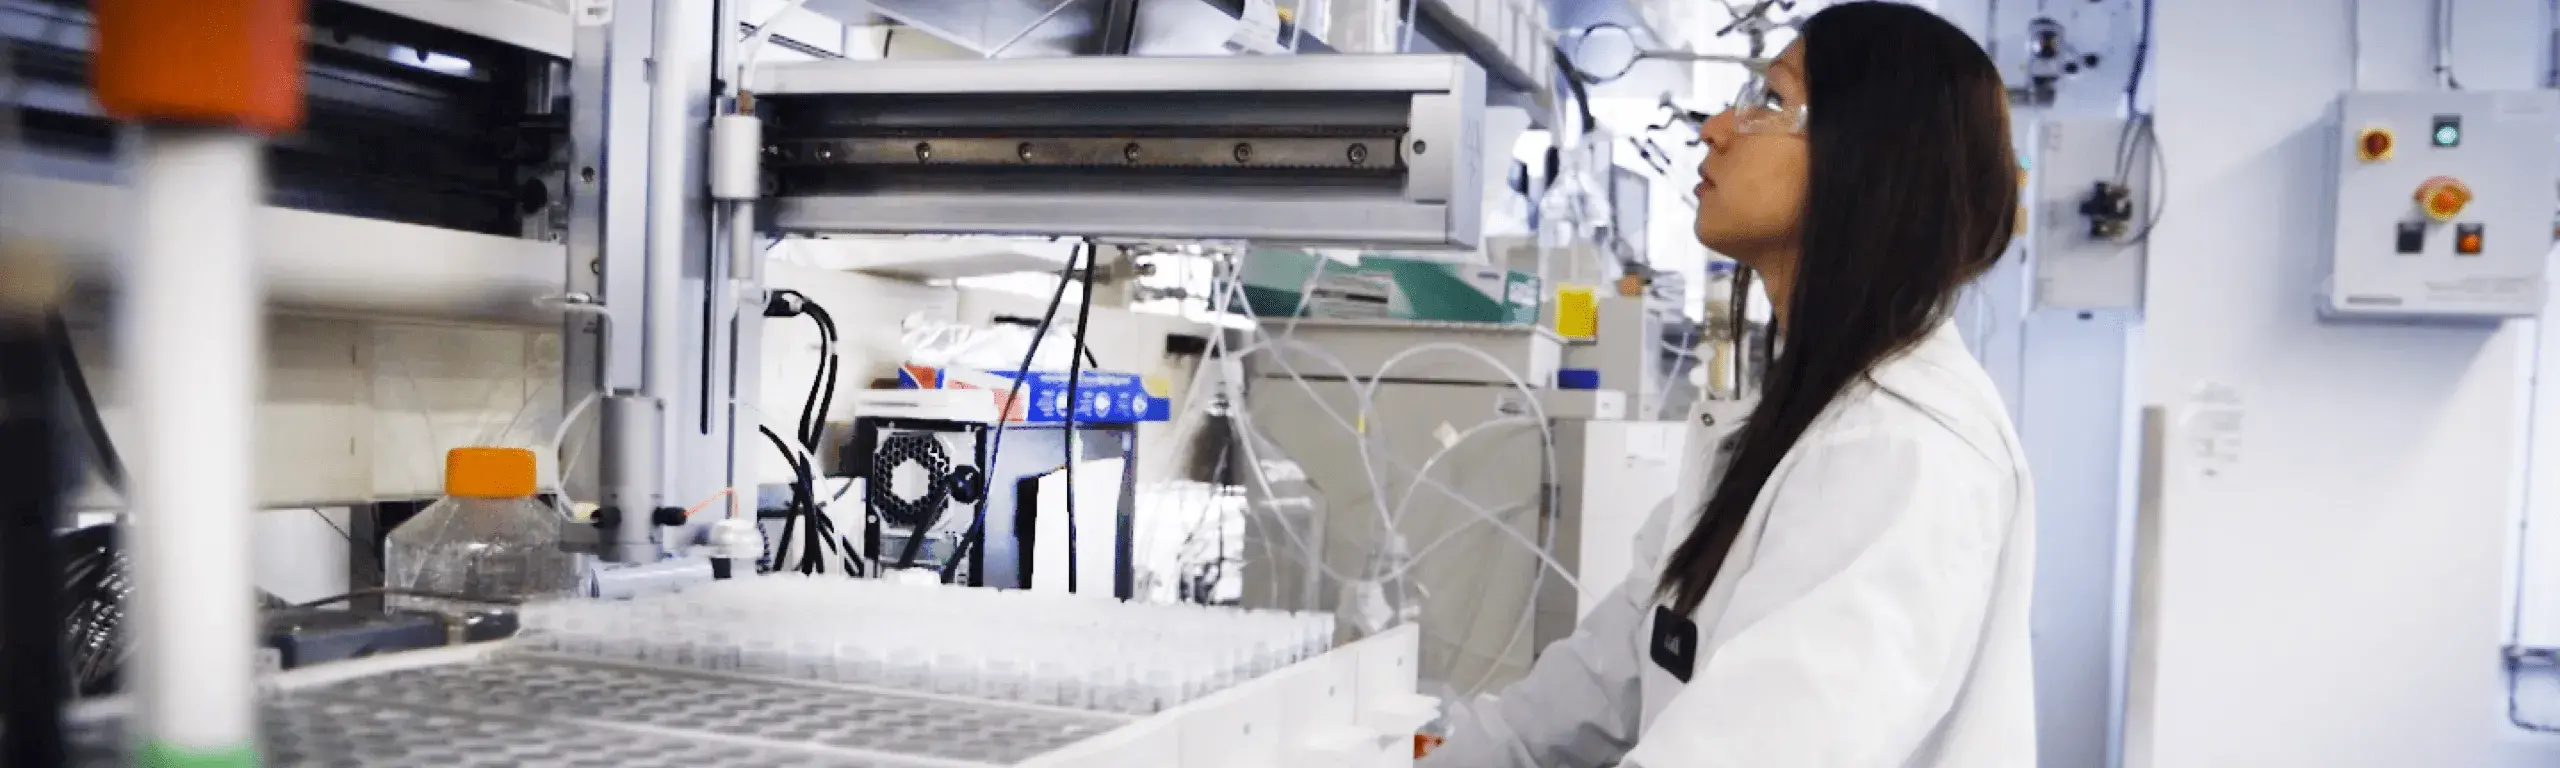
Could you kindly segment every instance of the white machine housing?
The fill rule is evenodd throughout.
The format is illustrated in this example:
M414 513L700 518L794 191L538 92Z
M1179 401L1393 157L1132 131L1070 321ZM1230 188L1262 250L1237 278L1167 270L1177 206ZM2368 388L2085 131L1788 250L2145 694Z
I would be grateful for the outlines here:
M2319 311L2328 318L2465 320L2536 316L2545 300L2556 179L2560 174L2560 94L2549 91L2433 91L2429 92L2349 92L2339 99L2332 151L2337 170L2332 249L2320 289ZM2458 179L2477 196L2449 222L2434 222L2416 203L2417 190L2435 176ZM2369 161L2360 157L2359 136L2368 129L2390 130L2395 144L2387 157ZM2483 248L2477 255L2456 254L2457 230L2464 225L2481 228ZM2403 224L2420 224L2424 236L2416 253L2402 253L2397 232ZM2453 129L2451 146L2441 144L2434 134L2449 123Z

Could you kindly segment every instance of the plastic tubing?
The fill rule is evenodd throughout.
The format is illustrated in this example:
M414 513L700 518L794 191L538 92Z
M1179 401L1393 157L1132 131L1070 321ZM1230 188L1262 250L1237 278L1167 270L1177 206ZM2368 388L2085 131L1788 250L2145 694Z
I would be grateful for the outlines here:
M1486 671L1470 688L1481 689L1502 666L1502 661L1515 649L1534 613L1534 602L1550 572L1564 578L1577 592L1589 597L1578 580L1552 556L1554 530L1546 529L1543 542L1533 541L1490 511L1428 476L1428 460L1424 471L1416 474L1415 485L1428 483L1477 514L1478 518L1409 555L1385 580L1401 583L1423 557L1454 538L1454 531L1485 521L1524 546L1544 564L1532 581L1523 610L1503 648L1494 656ZM1503 374L1528 401L1541 429L1545 480L1543 492L1551 503L1557 496L1552 426L1535 392L1521 376L1482 351L1450 343L1419 344L1389 359L1356 395L1363 423L1375 410L1375 389L1386 373L1410 357L1433 351L1450 350L1478 358ZM1265 338L1262 344L1248 345L1236 354L1243 355L1266 346L1276 349L1283 346L1300 351L1339 372L1348 387L1359 380L1342 361L1321 350L1285 337L1274 337L1257 325L1255 332ZM1384 481L1378 477L1365 435L1318 397L1311 397L1320 410L1352 436L1371 477L1373 505L1385 503ZM1275 515L1285 532L1317 572L1345 583L1353 580L1330 568L1314 544L1298 536L1285 517ZM1292 380L1312 395L1315 387L1282 358L1273 358ZM1397 535L1395 523L1402 513L1402 503L1393 511L1378 506L1388 535ZM1259 465L1251 440L1245 440L1248 459ZM1242 429L1254 430L1249 415L1236 419ZM1267 481L1261 482L1266 496L1272 495ZM1241 290L1241 285L1231 282L1232 292Z
M754 32L745 42L742 48L737 77L733 79L731 89L733 94L746 92L753 66L773 32L774 24L804 6L808 0L793 0L790 4L765 18L762 23L757 24Z
M556 462L554 490L560 490L573 463L562 451L569 435L580 416L600 400L601 391L588 393L565 412L548 445L550 451Z
M1482 351L1456 344L1439 342L1417 345L1390 358L1357 394L1363 420L1375 412L1374 392L1386 373L1413 356L1434 351L1453 351L1479 358L1505 376L1523 395L1541 427L1545 460L1543 469L1546 481L1543 491L1552 502L1557 492L1554 480L1555 462L1551 424L1537 395L1521 376ZM1588 597L1580 582L1551 555L1552 544L1535 542L1511 526L1500 522L1490 511L1425 474L1419 474L1415 483L1426 483L1447 494L1529 550L1545 564L1531 590L1542 588L1545 574L1551 570ZM1266 344L1248 346L1237 354L1248 354L1264 346L1293 348L1327 364L1344 378L1347 386L1359 380L1341 360L1311 345L1261 332ZM1366 465L1369 459L1367 436L1318 398L1312 398L1320 410L1356 439ZM1301 387L1312 393L1314 387L1282 358L1274 357L1282 369ZM1382 481L1377 480L1374 465L1370 465L1375 502L1382 504L1386 496ZM1392 575L1400 579L1418 556L1408 556L1408 562ZM1325 567L1322 572L1344 582L1352 580ZM1383 519L1390 534L1396 530L1393 517ZM1321 563L1321 554L1310 550L1312 557ZM1381 516L1389 515L1387 509L1380 507Z

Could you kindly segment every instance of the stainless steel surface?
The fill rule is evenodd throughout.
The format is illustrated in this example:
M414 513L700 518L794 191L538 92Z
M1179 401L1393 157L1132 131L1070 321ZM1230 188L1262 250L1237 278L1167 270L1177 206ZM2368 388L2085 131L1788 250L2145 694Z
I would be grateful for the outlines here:
M660 471L661 440L668 418L662 401L646 396L624 393L604 397L599 403L603 452L601 473L602 507L616 517L602 532L602 556L616 563L652 563L660 556L652 514L657 507L669 504L654 482Z
M921 166L1212 168L1333 168L1392 172L1402 168L1401 137L1373 135L1324 138L1249 137L1205 138L1123 137L1055 137L1019 138L913 137L786 141L770 145L776 166L880 165Z

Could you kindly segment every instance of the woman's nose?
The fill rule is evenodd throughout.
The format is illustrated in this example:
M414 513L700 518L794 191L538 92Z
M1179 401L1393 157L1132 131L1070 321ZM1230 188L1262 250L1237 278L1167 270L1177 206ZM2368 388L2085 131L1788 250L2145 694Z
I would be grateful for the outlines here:
M1726 110L1712 116L1701 124L1700 136L1711 152L1723 151L1734 134L1734 118L1731 110Z

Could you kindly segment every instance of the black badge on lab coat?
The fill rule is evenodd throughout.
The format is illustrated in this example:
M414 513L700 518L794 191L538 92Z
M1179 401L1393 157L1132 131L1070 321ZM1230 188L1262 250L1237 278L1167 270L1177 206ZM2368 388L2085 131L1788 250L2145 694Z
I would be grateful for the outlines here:
M1690 680L1698 652L1698 628L1691 619L1673 612L1666 607L1657 606L1650 646L1651 659L1659 666L1685 684Z

